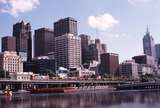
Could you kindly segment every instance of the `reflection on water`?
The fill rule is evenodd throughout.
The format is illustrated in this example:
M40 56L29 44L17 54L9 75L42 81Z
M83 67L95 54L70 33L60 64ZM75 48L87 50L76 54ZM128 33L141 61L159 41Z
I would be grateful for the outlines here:
M111 92L100 91L96 92L88 92L68 94L50 94L22 95L15 95L12 97L10 97L0 96L0 108L129 108L160 108L160 92L156 91L136 92Z

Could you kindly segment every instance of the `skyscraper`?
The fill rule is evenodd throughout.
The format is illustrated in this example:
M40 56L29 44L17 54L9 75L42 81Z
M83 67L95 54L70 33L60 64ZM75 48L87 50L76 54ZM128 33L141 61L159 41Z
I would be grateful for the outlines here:
M16 50L19 56L20 55L23 59L23 61L26 61L28 58L28 60L32 58L32 47L31 43L32 45L32 40L31 27L30 23L25 23L22 21L20 22L19 22L13 25L13 36L16 37Z
M101 70L100 74L103 75L107 74L108 75L113 76L111 77L117 76L119 71L118 72L119 66L119 58L118 54L110 53L103 53L105 54L101 54L101 62L100 66Z
M106 53L107 53L107 48L106 44L101 44L101 48L102 48L101 54Z
M53 30L52 30L48 28L42 28L35 30L34 47L34 52L35 50L34 54L35 52L35 57L42 56L47 56L49 53L54 52L54 34Z
M154 40L153 38L150 34L148 27L147 26L147 31L143 38L143 48L144 54L155 57L155 53Z
M68 33L71 34L75 35L76 37L78 35L77 28L77 22L74 18L70 17L66 17L68 18L61 19L54 23L54 35L55 37L63 35Z
M2 46L1 44L2 48L2 52L7 51L16 51L16 38L14 37L8 36L4 36L6 37L2 37Z
M94 61L98 61L100 63L101 60L100 55L106 53L107 51L106 44L101 44L100 39L95 39L94 43L90 43L88 47L89 47L88 50L88 58L90 62L96 60Z
M76 36L72 34L66 34L61 36L55 37L55 53L56 65L57 69L59 67L64 67L68 69L73 68L79 67L81 64L81 41L80 37Z
M79 35L79 36L81 39L81 48L82 52L81 50L82 54L82 64L87 63L89 63L88 57L88 53L90 41L90 36L83 34Z
M155 46L156 58L160 63L160 44L156 44Z
M58 21L54 23L54 33L55 49L55 56L56 64L56 68L60 67L71 68L79 67L81 64L81 41L80 37L76 36L78 35L77 30L77 22L74 18L68 17L67 18L61 19Z

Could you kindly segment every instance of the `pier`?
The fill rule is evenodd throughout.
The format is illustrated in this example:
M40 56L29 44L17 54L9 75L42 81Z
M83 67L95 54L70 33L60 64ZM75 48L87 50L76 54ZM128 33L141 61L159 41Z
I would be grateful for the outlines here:
M139 83L133 83L127 84L117 85L116 88L118 90L145 90L149 89L147 90L156 89L160 89L160 82L143 82Z
M87 88L91 87L102 86L112 86L124 84L128 83L125 81L111 81L95 80L25 80L27 81L23 80L13 80L1 79L0 82L0 90L4 90L7 85L8 87L9 85L10 89L15 90L29 90L35 88L48 88L65 87L75 87L82 88L82 89L87 87Z

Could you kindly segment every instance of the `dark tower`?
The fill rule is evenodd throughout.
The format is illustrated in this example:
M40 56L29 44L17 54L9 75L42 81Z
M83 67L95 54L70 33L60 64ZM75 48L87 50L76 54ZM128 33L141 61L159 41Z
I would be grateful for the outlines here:
M28 51L27 56L27 61L32 61L32 36L30 31L28 41L28 50L27 53Z
M54 52L54 33L52 29L46 28L42 28L35 30L34 41L34 56L36 57L43 56L47 56L52 53Z
M18 54L19 55L23 58L23 62L24 61L28 60L32 58L32 53L31 55L32 51L32 41L31 36L32 38L31 34L32 36L31 31L31 27L30 23L25 24L22 20L21 22L19 22L13 25L13 36L16 37L16 50Z
M77 22L74 18L70 17L66 17L68 18L61 19L54 23L54 35L55 37L63 35L69 33L70 34L74 34L72 35L77 36L78 32L77 34Z
M14 37L8 36L4 36L6 37L2 37L1 41L2 39L2 46L1 44L2 48L2 52L7 51L16 51L16 38Z

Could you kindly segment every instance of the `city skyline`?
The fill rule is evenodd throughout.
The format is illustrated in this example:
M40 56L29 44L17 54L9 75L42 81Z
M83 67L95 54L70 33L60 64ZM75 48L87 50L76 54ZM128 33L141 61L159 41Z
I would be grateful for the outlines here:
M99 1L95 0L93 3L91 0L85 1L86 0L77 1L76 3L72 0L66 0L68 1L60 0L55 1L51 0L44 1L40 0L28 0L27 4L19 3L23 5L17 9L13 4L18 4L18 0L14 2L12 2L5 0L0 0L0 19L1 17L0 24L0 35L1 37L9 35L12 35L12 26L17 22L23 20L31 23L32 29L32 37L34 34L34 30L42 27L46 27L53 28L53 23L62 18L70 16L75 18L78 22L78 34L84 34L92 36L92 38L96 38L96 37L101 39L103 43L107 44L108 50L109 52L118 53L120 57L120 61L128 59L135 55L138 55L143 53L142 39L146 30L146 27L148 23L151 34L155 40L155 44L159 42L160 37L158 37L159 32L158 28L160 24L159 25L159 21L160 15L157 15L156 10L160 9L159 8L160 3L158 0L153 2L153 0L126 0L120 1L112 0L104 1L106 0ZM90 20L96 23L89 24ZM105 22L106 25L101 24L101 22ZM6 5L12 6L7 8L6 9ZM19 1L23 2L26 0L21 0ZM157 17L152 17L155 15ZM24 8L21 7L24 5ZM132 50L129 48L132 47ZM132 14L128 13L132 12Z

